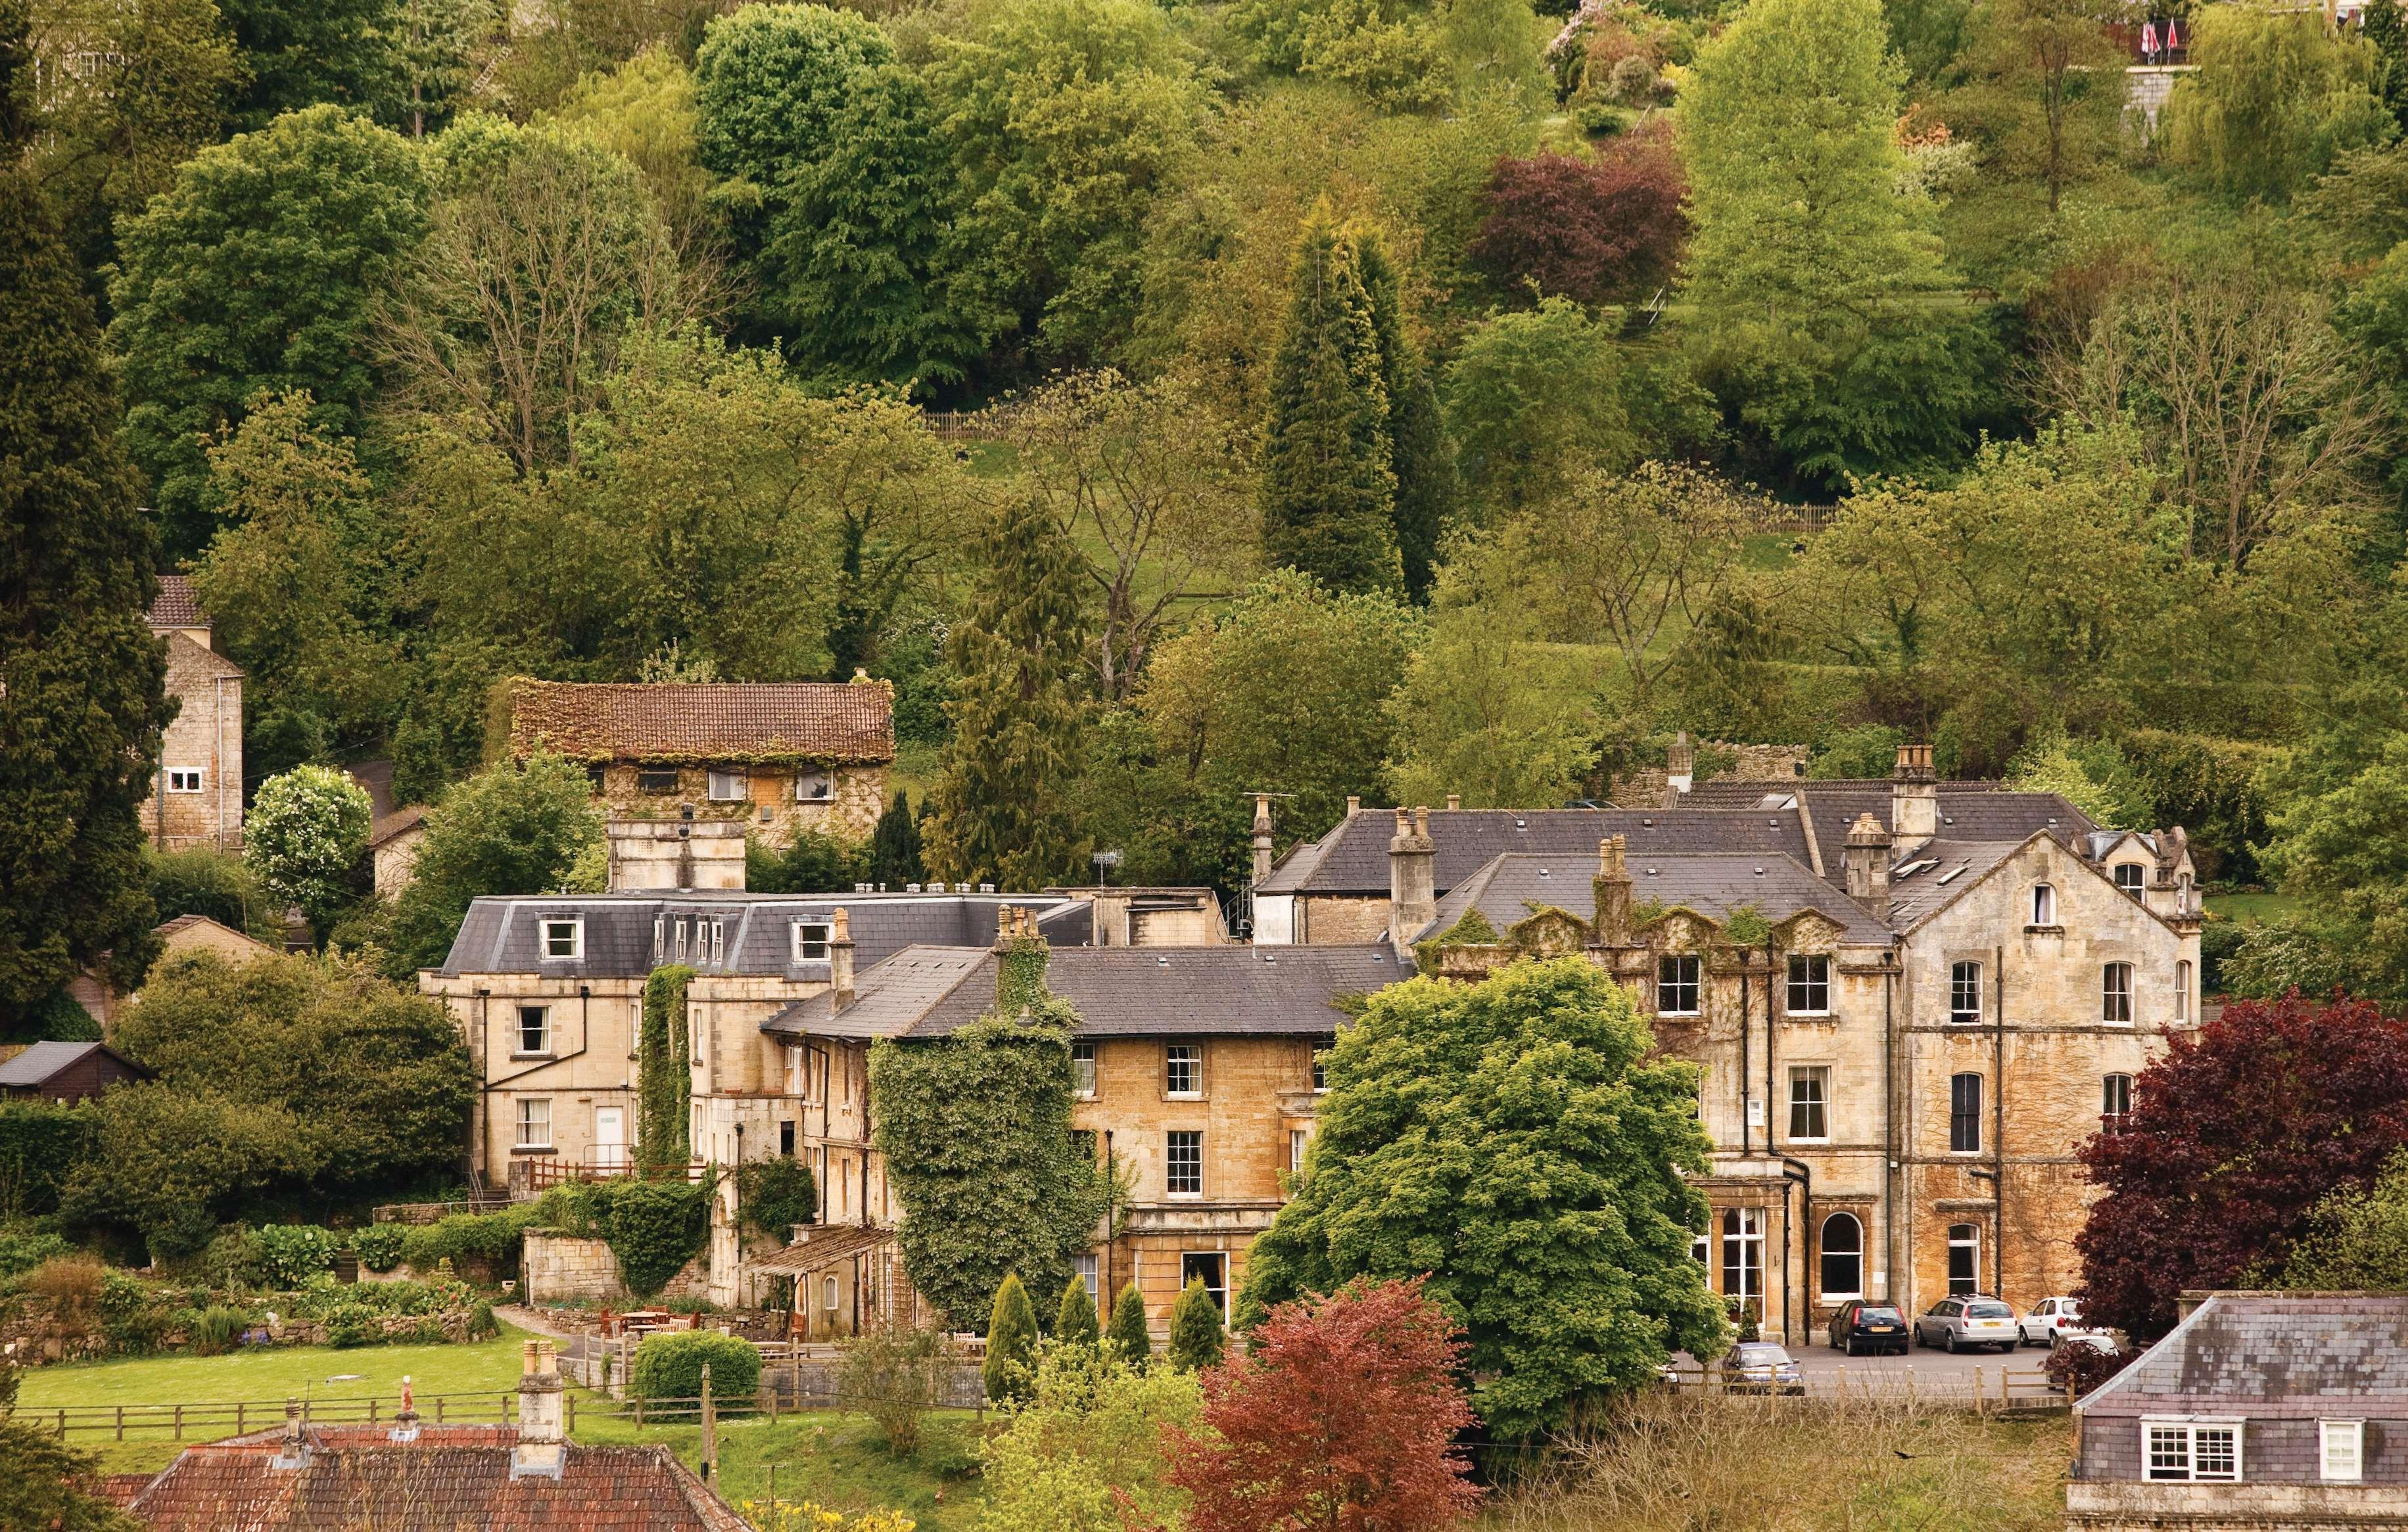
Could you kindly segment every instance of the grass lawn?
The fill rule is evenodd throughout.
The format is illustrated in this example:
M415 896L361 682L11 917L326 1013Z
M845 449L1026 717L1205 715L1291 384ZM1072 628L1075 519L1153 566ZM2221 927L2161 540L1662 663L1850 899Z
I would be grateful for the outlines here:
M2245 925L2254 925L2272 922L2299 911L2302 905L2300 896L2272 893L2207 895L2204 899L2207 910L2214 915Z
M862 1416L816 1413L721 1423L719 1490L736 1505L768 1498L771 1467L776 1468L776 1496L781 1502L807 1499L851 1513L878 1509L898 1510L916 1520L920 1532L966 1532L978 1521L978 1484L974 1466L977 1422L971 1414L952 1412L928 1420L922 1450L910 1459L899 1459L883 1451L877 1430ZM587 1444L639 1442L667 1445L691 1467L698 1463L699 1427L693 1425L635 1427L630 1420L590 1418L580 1411L575 1439Z

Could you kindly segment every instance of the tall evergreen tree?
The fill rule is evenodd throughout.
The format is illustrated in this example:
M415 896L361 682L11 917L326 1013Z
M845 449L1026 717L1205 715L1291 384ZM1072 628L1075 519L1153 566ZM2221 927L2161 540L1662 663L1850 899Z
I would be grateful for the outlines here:
M1124 1286L1114 1302L1105 1338L1117 1347L1120 1359L1133 1366L1141 1366L1152 1359L1152 1344L1143 1296L1133 1279Z
M1325 205L1309 220L1297 251L1285 332L1274 362L1266 447L1265 550L1272 563L1302 569L1338 591L1396 590L1404 580L1394 521L1398 484L1390 426L1390 402L1375 305L1356 236L1337 226Z
M1007 1273L998 1286L991 1304L986 1353L982 1365L982 1379L989 1400L998 1403L1025 1396L1033 1386L1039 1333L1035 1307L1016 1273Z
M1455 466L1427 362L1405 330L1399 274L1377 235L1367 231L1357 240L1381 355L1383 382L1387 395L1391 462L1396 485L1392 514L1406 594L1416 602L1426 601L1433 582L1440 537L1455 506Z
M155 590L156 537L117 437L118 405L101 359L95 316L28 156L36 139L34 68L25 0L0 0L0 1013L37 1004L83 966L111 952L122 978L136 977L150 954L152 912L136 810L151 788L167 708L163 653L145 619Z
M1174 1368L1184 1371L1199 1371L1222 1363L1227 1339L1222 1308L1198 1277L1188 1283L1173 1306L1166 1356Z
M1060 1298L1054 1336L1055 1342L1094 1345L1100 1337L1096 1304L1087 1290L1084 1278L1074 1272Z
M984 535L981 568L966 616L951 629L950 656L961 679L946 709L954 730L944 750L929 838L931 869L944 877L992 881L1006 888L1040 888L1080 871L1071 819L1072 784L1082 755L1082 706L1076 691L1086 663L1082 577L1076 552L1041 505L1018 497L1003 506Z
M2408 129L2408 15L2397 0L2370 0L2361 16L2362 32L2376 54L2372 90L2402 129Z
M876 823L870 841L866 876L870 882L897 887L925 880L921 832L905 792L897 790L892 803Z

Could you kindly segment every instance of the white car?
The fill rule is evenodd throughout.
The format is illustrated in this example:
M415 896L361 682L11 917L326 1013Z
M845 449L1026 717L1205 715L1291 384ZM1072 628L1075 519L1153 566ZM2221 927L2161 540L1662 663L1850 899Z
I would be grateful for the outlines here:
M2079 1299L2067 1296L2045 1297L2017 1322L2017 1344L2052 1348L2059 1339L2086 1330L2081 1319Z

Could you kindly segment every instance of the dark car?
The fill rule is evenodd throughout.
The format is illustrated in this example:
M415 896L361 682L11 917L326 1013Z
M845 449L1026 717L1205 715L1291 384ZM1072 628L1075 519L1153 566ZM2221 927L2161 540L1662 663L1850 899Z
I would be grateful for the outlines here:
M1879 1354L1892 1352L1903 1355L1909 1351L1910 1333L1902 1312L1891 1304L1853 1300L1843 1303L1828 1324L1828 1343L1851 1357L1862 1353Z
M1741 1341L1720 1363L1721 1381L1727 1393L1800 1396L1806 1392L1800 1369L1782 1345L1757 1341Z

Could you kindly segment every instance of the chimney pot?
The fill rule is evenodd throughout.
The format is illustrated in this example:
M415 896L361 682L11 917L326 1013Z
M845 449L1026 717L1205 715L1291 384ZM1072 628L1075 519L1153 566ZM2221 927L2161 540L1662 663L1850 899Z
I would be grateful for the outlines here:
M1347 817L1352 818L1360 811L1361 802L1359 795L1351 795L1346 797L1346 811Z
M1935 779L1929 744L1899 745L1893 775L1893 791L1890 830L1895 847L1905 848L1935 838L1939 829Z
M1446 795L1446 809L1451 811L1460 810L1461 806L1461 795L1456 793L1451 793Z

